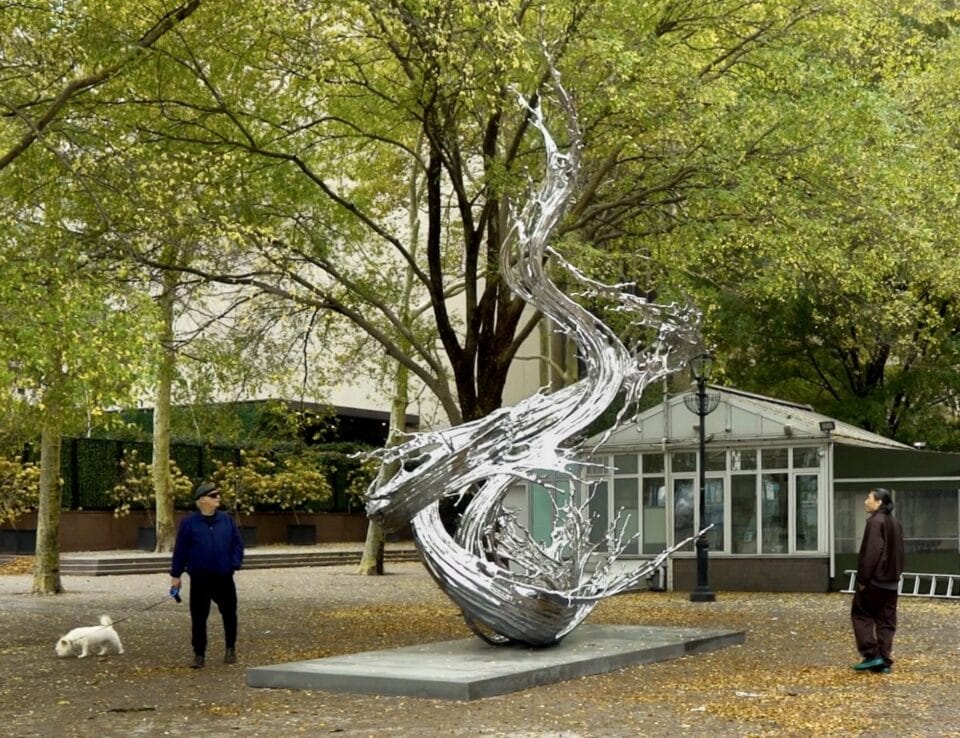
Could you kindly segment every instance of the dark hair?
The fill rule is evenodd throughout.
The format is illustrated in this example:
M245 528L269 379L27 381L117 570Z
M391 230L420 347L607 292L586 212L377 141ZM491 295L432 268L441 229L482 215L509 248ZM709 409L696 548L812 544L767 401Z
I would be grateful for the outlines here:
M870 494L882 504L879 510L885 513L890 514L894 508L894 504L891 491L884 488L875 488L870 490Z

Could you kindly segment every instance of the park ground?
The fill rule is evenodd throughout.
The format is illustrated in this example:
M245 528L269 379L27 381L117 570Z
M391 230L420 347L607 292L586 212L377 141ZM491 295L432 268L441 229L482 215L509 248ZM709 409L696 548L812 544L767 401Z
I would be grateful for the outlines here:
M841 594L777 594L719 592L716 603L690 603L684 593L634 593L603 601L587 622L738 629L746 632L746 644L707 654L640 666L470 702L251 688L245 686L245 667L471 636L454 608L418 563L392 564L383 577L359 577L351 566L253 570L237 573L240 598L239 664L222 664L222 629L214 610L210 622L211 648L206 669L191 671L187 606L165 598L169 579L163 574L63 578L66 594L41 597L30 595L29 558L0 566L0 723L6 736L328 736L494 736L506 738L593 738L621 736L960 736L960 601L901 598L894 671L888 675L853 672L856 655L848 618L849 596ZM57 637L76 625L96 624L100 613L111 614L125 646L124 655L58 660L53 649Z

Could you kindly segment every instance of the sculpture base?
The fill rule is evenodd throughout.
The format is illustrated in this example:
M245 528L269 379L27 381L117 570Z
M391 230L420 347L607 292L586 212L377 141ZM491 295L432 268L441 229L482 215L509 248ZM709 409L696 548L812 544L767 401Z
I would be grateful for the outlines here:
M306 689L439 699L470 700L488 697L640 664L666 660L740 644L746 640L742 631L637 626L595 625L583 624L556 646L536 649L522 646L494 647L474 638L251 668L246 671L247 686L266 688Z

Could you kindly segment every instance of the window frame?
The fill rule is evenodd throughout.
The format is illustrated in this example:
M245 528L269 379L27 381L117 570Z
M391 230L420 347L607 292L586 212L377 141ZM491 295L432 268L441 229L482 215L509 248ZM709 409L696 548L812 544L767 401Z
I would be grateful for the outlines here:
M828 479L828 446L822 443L794 443L723 446L716 446L708 450L724 452L724 470L705 470L705 481L720 480L723 486L723 515L722 548L710 548L711 553L731 557L824 556L829 554L830 532L827 528L829 517L826 483ZM700 449L683 446L660 451L644 450L603 454L592 459L593 463L602 464L606 469L593 469L585 475L583 489L587 480L601 480L606 482L607 521L613 520L617 513L614 504L615 479L635 479L637 494L637 513L636 528L640 535L629 548L629 556L649 556L653 554L644 551L646 479L658 478L663 481L665 500L665 530L668 546L676 543L675 512L675 485L677 480L692 480L694 495L694 530L700 529L699 490ZM763 553L762 481L765 473L786 474L787 533L785 551ZM749 553L733 553L733 513L732 506L733 480L735 476L752 476L754 480L755 518L754 537L757 551ZM816 548L812 550L797 550L797 480L799 476L815 476L817 485ZM693 470L673 471L673 453L693 453L697 464ZM803 454L810 454L803 449L818 449L818 466L794 467L795 453L799 448ZM786 451L786 466L763 466L763 451ZM754 469L734 469L734 453L755 453ZM631 463L623 473L614 467L616 458L628 455L636 457L636 471ZM646 470L645 458L651 455L662 456L662 469ZM693 555L692 551L684 550L677 555Z

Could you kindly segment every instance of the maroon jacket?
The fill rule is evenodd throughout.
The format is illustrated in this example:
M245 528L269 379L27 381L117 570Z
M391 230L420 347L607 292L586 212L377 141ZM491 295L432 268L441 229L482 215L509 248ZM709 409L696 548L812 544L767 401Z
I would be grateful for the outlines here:
M904 549L902 527L900 522L894 517L879 510L871 514L866 523L858 557L856 583L864 587L871 583L894 584L900 579L904 565Z

